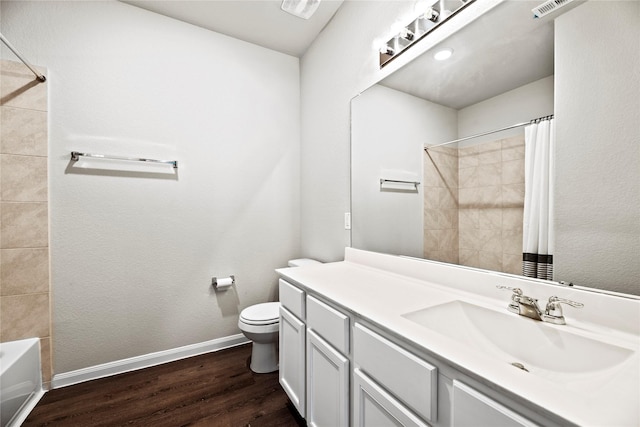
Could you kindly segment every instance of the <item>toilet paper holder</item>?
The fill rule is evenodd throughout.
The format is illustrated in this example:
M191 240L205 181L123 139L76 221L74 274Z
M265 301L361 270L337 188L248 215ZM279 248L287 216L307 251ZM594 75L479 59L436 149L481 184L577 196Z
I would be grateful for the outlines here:
M231 286L235 285L235 279L234 275L230 275L229 277L219 277L221 278L213 277L212 280L212 285L216 292L220 291L224 291L228 290Z

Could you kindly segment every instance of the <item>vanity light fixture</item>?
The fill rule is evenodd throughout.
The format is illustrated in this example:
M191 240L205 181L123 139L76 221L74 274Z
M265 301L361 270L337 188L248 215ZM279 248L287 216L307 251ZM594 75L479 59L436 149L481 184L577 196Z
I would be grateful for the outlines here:
M314 14L317 9L319 5L321 0L283 0L281 7L282 10L297 17L304 19L308 19Z
M453 53L453 49L449 48L445 48L438 51L434 54L434 59L438 60L439 61L443 61L451 57Z
M414 20L403 28L398 31L393 31L396 35L389 39L379 49L379 64L381 68L416 42L467 6L476 0L462 0L459 7L452 11L444 9L444 1L436 0L432 5L422 9Z

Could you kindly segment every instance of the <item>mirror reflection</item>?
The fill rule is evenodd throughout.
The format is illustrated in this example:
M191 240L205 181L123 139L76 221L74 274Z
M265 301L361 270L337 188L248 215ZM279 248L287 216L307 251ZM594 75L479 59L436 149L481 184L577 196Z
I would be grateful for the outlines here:
M424 258L533 277L639 294L637 279L640 269L630 253L640 252L640 230L638 120L640 115L638 82L620 81L623 75L630 78L639 71L638 2L580 2L545 18L533 19L531 10L538 2L506 1L417 59L352 100L352 247ZM629 49L624 59L610 51L613 42ZM433 55L444 48L454 52L445 62L435 59ZM548 163L536 163L541 153ZM619 184L606 179L613 173ZM615 119L602 122L602 114ZM610 162L602 161L605 152Z

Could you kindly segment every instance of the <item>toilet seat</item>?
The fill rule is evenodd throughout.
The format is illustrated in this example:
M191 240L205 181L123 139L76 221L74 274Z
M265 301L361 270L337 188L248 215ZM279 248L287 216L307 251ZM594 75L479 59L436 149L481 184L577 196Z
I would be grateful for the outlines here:
M263 325L271 325L279 323L279 312L280 302L271 302L269 303L264 303L253 305L242 310L239 321L248 325L260 326Z

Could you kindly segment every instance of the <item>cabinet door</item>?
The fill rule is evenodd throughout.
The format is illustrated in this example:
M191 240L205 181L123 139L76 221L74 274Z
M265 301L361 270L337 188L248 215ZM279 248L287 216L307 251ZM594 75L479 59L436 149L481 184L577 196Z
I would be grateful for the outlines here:
M428 425L415 415L363 373L358 369L354 369L354 421L355 427L395 427L399 426L412 427L428 427Z
M454 379L453 384L453 427L474 427L481 426L504 427L533 427L537 425L488 397Z
M307 332L307 423L311 427L348 427L349 405L349 360L332 347L310 328Z
M437 368L361 324L356 323L353 332L353 343L354 365L383 386L400 402L428 422L434 423L437 419Z
M281 306L280 309L279 342L279 382L302 417L305 417L305 387L305 324L298 319Z

